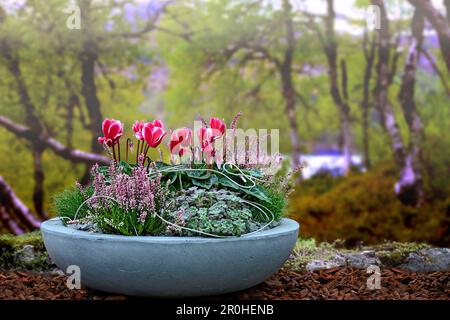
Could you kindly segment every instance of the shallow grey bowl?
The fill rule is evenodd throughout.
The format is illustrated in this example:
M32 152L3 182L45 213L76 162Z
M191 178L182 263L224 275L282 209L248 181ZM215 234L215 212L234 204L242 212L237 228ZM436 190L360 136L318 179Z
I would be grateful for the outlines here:
M263 281L277 271L288 258L297 240L299 228L298 223L290 219L283 219L281 224L277 227L247 236L227 238L179 237L127 236L101 234L77 230L64 226L59 218L55 218L42 223L41 228L45 245L52 260L64 271L72 264L80 267L82 284L94 289L114 293L137 296L172 297L202 296L220 294L242 290L253 286Z

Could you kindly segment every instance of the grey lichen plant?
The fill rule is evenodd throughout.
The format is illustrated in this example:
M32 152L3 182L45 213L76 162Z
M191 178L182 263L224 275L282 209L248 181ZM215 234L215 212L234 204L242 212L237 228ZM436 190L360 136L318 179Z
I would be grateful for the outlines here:
M68 227L103 233L131 236L185 236L230 237L247 235L277 226L281 220L286 205L290 187L290 173L266 174L260 165L239 165L227 163L219 165L213 162L164 163L163 161L153 161L144 156L150 147L156 148L165 134L163 121L156 120L151 123L138 123L132 128L140 139L136 154L136 163L128 162L128 149L131 144L127 139L126 162L120 159L120 147L118 143L123 125L118 121L107 118L105 137L101 139L109 154L114 154L110 166L93 166L90 184L86 187L77 183L75 187L56 195L54 199L54 209ZM190 129L184 128L181 133L174 131L169 145L173 156L173 149L180 158L187 153L196 153L188 143L191 138ZM224 134L225 124L215 117L210 120L210 128L202 127L200 133L205 132L209 140L201 142L207 152L214 155L215 151L213 143L217 137L213 127L217 128L218 134ZM184 145L185 149L176 148L176 143ZM236 124L234 118L232 128ZM114 135L110 136L113 128Z
M169 203L166 209L165 213L168 219L175 222L186 229L177 228L173 226L169 227L168 231L172 234L186 236L196 236L199 234L191 230L197 230L203 233L207 233L224 236L237 236L254 232L260 229L265 225L267 220L262 217L258 218L258 212L247 205L243 199L239 197L238 193L223 189L215 189L207 190L196 187L191 187L190 189L179 191ZM276 225L278 221L274 221L272 225Z

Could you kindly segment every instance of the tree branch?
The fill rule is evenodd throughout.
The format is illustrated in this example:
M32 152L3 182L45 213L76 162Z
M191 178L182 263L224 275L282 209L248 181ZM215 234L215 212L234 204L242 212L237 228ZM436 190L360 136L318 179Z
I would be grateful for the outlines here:
M10 215L7 210L4 206L0 205L0 221L5 228L13 234L15 235L19 235L24 233L24 231Z
M438 76L439 77L444 88L446 92L447 96L450 96L450 88L444 75L439 68L436 63L435 58L434 60L430 53L426 48L422 47L421 50L421 52L429 62L431 66L434 71Z
M32 213L27 207L17 196L9 185L5 181L1 175L0 178L0 194L1 204L14 212L16 217L20 219L22 223L32 230L40 228L40 222Z
M53 138L45 135L36 135L30 128L14 122L10 119L4 116L0 116L0 125L12 132L17 136L42 145L54 151L58 155L65 159L78 163L85 163L91 165L97 163L105 165L109 164L110 162L109 158L98 154L95 154L82 151L65 146Z
M433 5L430 0L409 0L410 3L426 17L436 31L438 35L441 51L448 70L450 73L450 27L448 21L448 16L447 19L442 15L439 12ZM447 9L450 7L448 1L444 2Z

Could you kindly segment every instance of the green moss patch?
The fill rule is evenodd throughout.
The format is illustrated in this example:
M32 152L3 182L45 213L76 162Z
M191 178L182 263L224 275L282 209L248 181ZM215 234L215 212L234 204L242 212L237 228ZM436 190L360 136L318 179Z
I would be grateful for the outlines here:
M8 270L15 269L19 269L39 271L44 271L49 270L55 266L50 261L49 257L44 245L40 231L28 233L19 236L9 235L0 235L0 269Z

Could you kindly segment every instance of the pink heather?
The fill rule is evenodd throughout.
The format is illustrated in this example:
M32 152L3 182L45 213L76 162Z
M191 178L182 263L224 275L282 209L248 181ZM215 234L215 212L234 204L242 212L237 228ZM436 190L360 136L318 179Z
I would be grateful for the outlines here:
M107 181L104 175L98 170L98 166L94 166L92 170L94 178L93 180L94 194L100 197L93 200L90 204L107 206L108 200L100 198L103 196L115 199L120 206L126 211L136 211L138 214L138 220L143 224L149 215L156 212L158 203L155 204L155 199L160 201L164 195L164 188L161 187L161 181L160 176L150 180L140 158L140 163L142 163L133 169L131 175L127 175L121 171L120 167L113 163L110 166L108 171L109 175L109 181Z

